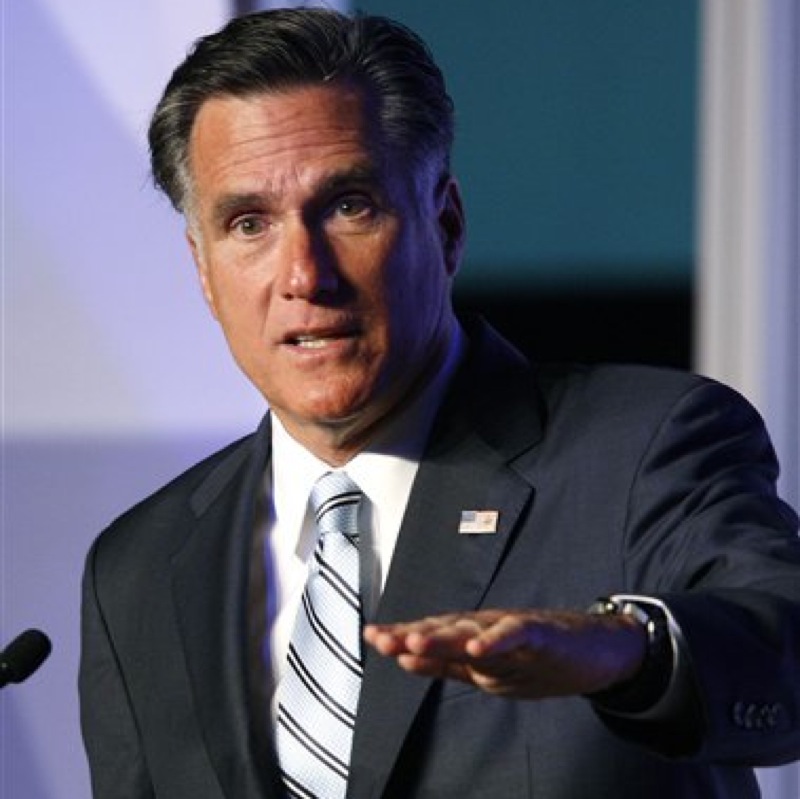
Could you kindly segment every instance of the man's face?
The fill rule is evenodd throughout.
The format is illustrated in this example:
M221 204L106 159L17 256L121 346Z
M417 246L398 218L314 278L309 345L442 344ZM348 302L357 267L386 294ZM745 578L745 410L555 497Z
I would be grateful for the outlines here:
M402 400L427 369L434 368L454 327L450 298L451 280L458 266L463 236L463 218L457 186L387 154L361 91L342 84L304 87L280 93L210 99L203 104L195 122L190 143L191 184L189 237L208 304L223 329L235 359L293 435L321 456L335 459L326 446L354 451L362 446L373 426Z

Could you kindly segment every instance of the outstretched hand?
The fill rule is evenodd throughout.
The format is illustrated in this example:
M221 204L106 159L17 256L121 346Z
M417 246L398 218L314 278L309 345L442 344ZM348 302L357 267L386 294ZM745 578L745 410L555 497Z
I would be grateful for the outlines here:
M411 622L366 626L364 639L382 655L396 658L402 668L416 674L459 680L473 685L491 694L510 698L529 699L585 694L603 690L633 677L642 665L646 648L646 634L643 626L633 618L625 616L598 616L580 612L532 610L484 610L431 617Z

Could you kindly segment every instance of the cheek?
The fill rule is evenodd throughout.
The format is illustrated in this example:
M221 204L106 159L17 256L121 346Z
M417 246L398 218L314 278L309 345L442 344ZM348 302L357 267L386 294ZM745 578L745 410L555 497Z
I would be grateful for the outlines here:
M256 289L251 291L237 284L233 286L215 285L215 317L220 327L232 356L242 370L259 388L270 370L269 366L274 359L274 355L269 346L270 342L267 305L259 296Z
M224 326L251 325L256 317L263 317L267 307L269 291L262 275L255 270L248 270L230 266L217 269L209 273L205 284L207 287L206 291L218 319Z

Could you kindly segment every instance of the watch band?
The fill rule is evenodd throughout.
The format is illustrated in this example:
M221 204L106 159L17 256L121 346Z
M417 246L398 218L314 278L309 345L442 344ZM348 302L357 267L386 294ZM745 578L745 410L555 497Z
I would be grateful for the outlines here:
M633 617L644 626L647 636L647 648L642 666L634 677L604 690L587 695L589 699L612 711L631 713L643 712L656 704L665 693L672 677L674 657L673 645L666 613L658 604L639 597L635 598L620 595L600 598L591 605L587 612L594 615L625 615Z

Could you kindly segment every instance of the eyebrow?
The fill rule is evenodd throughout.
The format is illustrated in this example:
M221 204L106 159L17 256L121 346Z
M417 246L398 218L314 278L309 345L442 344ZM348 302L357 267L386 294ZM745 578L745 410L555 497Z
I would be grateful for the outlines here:
M372 164L358 164L351 168L331 174L322 180L319 189L321 194L330 194L354 184L359 185L380 185L382 181L380 171Z
M345 188L356 186L378 186L382 183L380 170L373 164L363 163L325 176L314 189L312 197L325 198ZM231 217L246 210L276 204L280 193L268 191L263 192L249 192L224 194L214 203L212 217L215 223L221 224Z
M264 196L255 192L247 193L232 193L223 195L213 206L212 219L216 225L222 225L230 218L248 209L252 209L263 204L264 200Z

